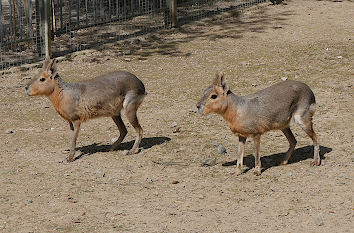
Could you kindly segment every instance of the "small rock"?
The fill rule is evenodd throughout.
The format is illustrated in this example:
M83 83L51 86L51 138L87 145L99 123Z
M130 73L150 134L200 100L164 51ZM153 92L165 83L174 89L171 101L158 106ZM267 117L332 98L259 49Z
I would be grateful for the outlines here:
M153 183L153 180L151 178L147 178L146 181L149 183Z
M4 132L7 134L11 134L14 133L14 130L12 129L8 129Z
M337 56L338 59L342 59L344 57L340 56Z
M256 87L258 85L255 83L250 84L254 87Z
M178 181L173 181L170 183L175 184L181 183Z
M130 62L132 60L129 58L124 58L124 61Z
M177 122L173 122L171 125L171 128L173 128L177 126L178 125Z
M315 220L315 224L319 226L323 226L324 224L323 219L320 217Z
M50 131L54 131L55 128L51 127L53 128L50 128Z
M173 133L179 133L181 128L182 127L176 127L173 131Z
M218 154L222 154L226 153L226 148L224 146L220 145L219 144L217 150Z
M33 203L33 200L28 200L29 205L30 204Z
M211 145L216 147L217 146L221 145L220 144L215 142L211 142Z
M186 149L183 147L179 147L181 148L174 149L173 152L176 153L180 152Z
M285 77L282 77L281 80L283 81L285 81L289 78Z
M202 164L202 166L215 166L217 163L217 159L216 158L213 158L205 160Z
M103 171L97 171L96 174L97 179L98 178L105 177L106 175L107 174Z

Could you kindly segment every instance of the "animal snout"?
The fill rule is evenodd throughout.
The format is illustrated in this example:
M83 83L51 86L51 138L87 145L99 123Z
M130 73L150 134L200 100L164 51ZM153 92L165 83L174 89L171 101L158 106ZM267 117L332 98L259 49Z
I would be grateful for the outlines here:
M30 96L29 89L29 87L27 85L25 88L25 93L29 96Z
M199 114L203 114L203 109L202 105L198 103L196 106L198 110Z

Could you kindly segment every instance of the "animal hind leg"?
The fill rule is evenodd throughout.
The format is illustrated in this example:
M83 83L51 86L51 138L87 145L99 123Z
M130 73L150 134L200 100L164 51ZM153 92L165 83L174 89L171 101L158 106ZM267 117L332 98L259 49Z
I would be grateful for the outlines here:
M125 125L122 119L120 114L116 116L111 117L117 126L119 130L120 134L119 138L114 142L109 150L112 151L116 149L121 143L124 139L127 134L127 130Z
M138 103L139 97L135 96L137 97L130 99L134 101L129 101L129 100L124 104L125 112L127 118L130 123L134 128L137 133L136 139L133 146L131 150L127 152L127 155L138 153L138 148L142 139L143 131L143 130L139 123L137 116L137 110L140 105L141 101L139 102Z
M289 127L285 127L287 128L282 129L282 131L286 137L289 142L289 148L286 154L282 163L282 165L286 165L288 162L289 158L293 155L295 148L297 142L290 128Z
M312 139L314 148L314 160L311 164L314 166L318 166L321 164L320 151L320 145L319 140L316 134L313 129L312 117L313 113L314 112L306 111L300 118L299 115L297 115L295 117L295 122L299 124L301 128L305 131L308 136Z

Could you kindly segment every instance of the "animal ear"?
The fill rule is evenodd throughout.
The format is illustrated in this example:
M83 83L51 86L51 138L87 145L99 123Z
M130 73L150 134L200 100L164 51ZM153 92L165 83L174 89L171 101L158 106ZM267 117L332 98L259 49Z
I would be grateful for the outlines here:
M217 72L215 75L214 82L213 80L213 85L222 87L225 83L224 78L224 73L222 72Z
M215 76L215 78L213 82L213 85L218 87L222 88L224 96L225 95L227 95L227 93L229 90L229 89L226 84L225 82L224 73L222 72L217 72Z
M48 63L46 67L46 70L47 74L51 77L50 78L56 77L55 76L57 72L56 64L56 60L55 58L51 60L49 59Z

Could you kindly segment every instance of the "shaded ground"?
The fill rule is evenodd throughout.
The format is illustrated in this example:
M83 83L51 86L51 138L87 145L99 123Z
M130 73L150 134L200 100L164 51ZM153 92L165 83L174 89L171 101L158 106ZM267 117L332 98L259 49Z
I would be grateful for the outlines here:
M178 29L159 33L124 44L111 44L99 49L74 54L58 64L61 76L68 81L84 80L111 70L120 69L131 71L144 81L148 94L138 113L145 133L140 154L124 157L124 151L132 146L135 135L128 125L128 136L120 148L112 153L104 151L119 135L112 119L105 118L93 120L83 125L78 140L77 160L71 164L60 163L67 156L70 128L55 112L46 98L24 96L24 86L38 70L18 71L3 75L0 80L0 211L0 231L6 232L241 232L351 232L354 226L353 181L353 114L353 53L354 6L351 1L308 1L298 0L275 6L267 3L243 12L235 12L184 25ZM318 105L314 119L315 129L321 141L322 166L310 167L313 150L310 139L296 125L293 130L298 142L296 153L287 166L277 166L289 145L281 132L270 132L262 137L261 151L264 170L261 176L255 176L248 170L254 166L252 143L246 143L245 174L234 176L237 141L221 118L215 115L201 116L196 113L195 105L217 70L224 71L230 88L236 93L245 94L261 89L286 78L304 81L313 88ZM227 154L217 154L217 143L227 148ZM207 160L216 160L216 166L201 166ZM174 133L176 127L181 127L180 132Z

